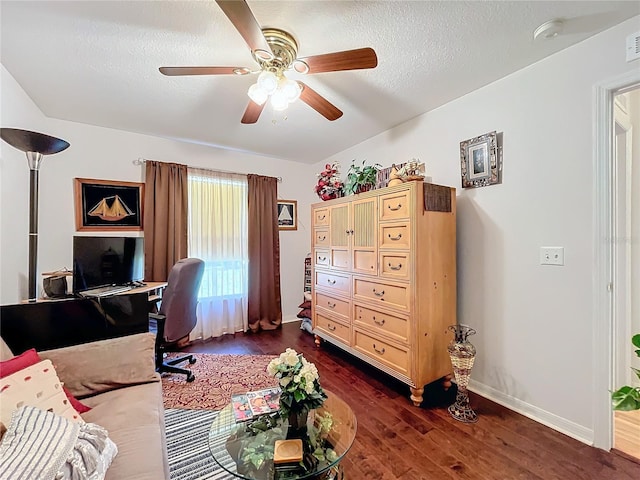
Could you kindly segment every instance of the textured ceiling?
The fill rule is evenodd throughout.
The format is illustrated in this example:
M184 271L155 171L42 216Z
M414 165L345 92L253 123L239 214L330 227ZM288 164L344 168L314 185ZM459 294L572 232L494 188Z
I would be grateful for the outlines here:
M286 29L298 39L300 57L364 47L375 48L379 63L376 69L315 74L303 80L345 113L332 123L300 101L290 106L285 116L266 107L256 125L242 125L240 121L248 102L246 92L256 76L210 76L166 77L157 72L160 66L256 66L243 39L214 1L142 1L14 2L0 2L1 62L47 116L71 121L228 148L309 163L313 163L492 82L640 13L640 2L561 1L383 2L355 1L247 1L260 26ZM564 32L553 40L532 40L535 28L554 17L564 19Z

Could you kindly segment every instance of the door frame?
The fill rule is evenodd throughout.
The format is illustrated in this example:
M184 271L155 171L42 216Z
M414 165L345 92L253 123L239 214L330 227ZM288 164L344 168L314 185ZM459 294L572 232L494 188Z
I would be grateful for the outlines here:
M592 285L593 289L593 370L595 375L593 397L593 443L595 447L610 450L613 444L613 412L611 408L610 391L614 389L614 370L616 349L615 342L615 298L613 291L618 269L615 261L617 257L616 244L613 240L615 232L615 205L618 200L614 167L614 95L640 83L640 71L633 71L594 85L594 139L593 174L593 224L594 272Z
M631 168L633 159L632 143L633 127L631 123L629 113L624 111L618 103L616 95L614 99L614 138L615 166L614 179L616 191L614 209L614 221L617 225L614 231L614 237L616 241L616 255L613 261L617 267L616 272L613 309L614 321L613 383L615 389L632 382L631 357L632 350L629 346L632 333L631 301L632 295L631 286L632 276L631 237L632 233L631 202L632 172ZM624 161L624 165L620 164L621 156ZM614 425L614 447L615 445L615 423ZM620 136L625 145L620 144Z

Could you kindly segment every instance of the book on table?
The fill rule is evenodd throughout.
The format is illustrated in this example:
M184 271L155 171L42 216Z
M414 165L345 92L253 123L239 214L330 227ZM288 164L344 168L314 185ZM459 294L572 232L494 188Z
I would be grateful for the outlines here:
M249 420L258 416L275 412L279 410L279 401L282 390L278 387L271 387L269 388L248 392L244 394L235 394L231 396L234 415L237 422Z

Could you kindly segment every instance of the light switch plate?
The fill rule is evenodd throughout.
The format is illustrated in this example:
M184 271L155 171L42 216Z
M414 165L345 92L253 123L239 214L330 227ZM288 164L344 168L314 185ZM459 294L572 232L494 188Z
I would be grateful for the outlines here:
M564 265L564 247L540 247L540 265Z

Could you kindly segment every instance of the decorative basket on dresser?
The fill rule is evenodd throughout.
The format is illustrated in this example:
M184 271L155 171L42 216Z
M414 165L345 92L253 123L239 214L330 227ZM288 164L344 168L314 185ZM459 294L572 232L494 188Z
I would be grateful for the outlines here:
M455 188L414 181L312 205L313 247L312 315L313 329L318 346L321 338L328 341L405 383L411 388L411 399L416 406L422 404L424 386L441 378L450 385L452 367L447 349L452 334L446 327L456 323L456 227Z

